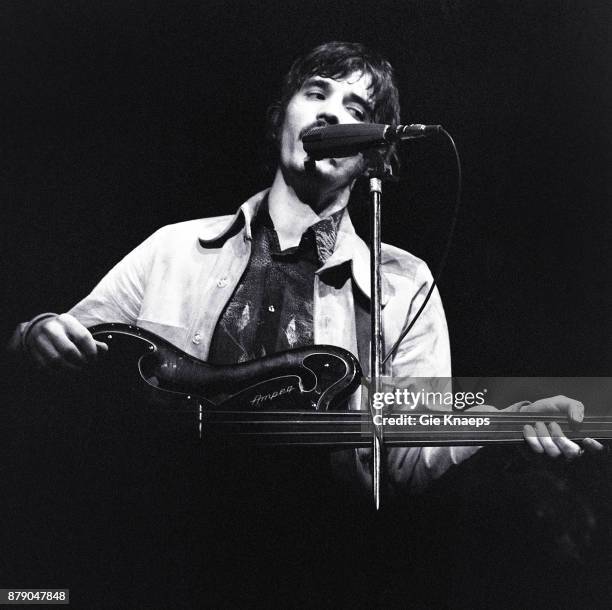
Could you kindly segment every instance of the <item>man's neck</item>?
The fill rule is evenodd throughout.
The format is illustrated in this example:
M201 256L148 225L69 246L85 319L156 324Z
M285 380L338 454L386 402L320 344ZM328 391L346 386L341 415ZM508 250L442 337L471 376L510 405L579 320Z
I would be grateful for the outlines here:
M283 250L298 245L302 235L308 228L320 220L347 206L350 193L350 188L335 193L315 192L309 193L308 202L304 201L305 197L301 197L295 189L286 182L280 170L278 170L268 196L268 205L269 213L278 236L280 246Z

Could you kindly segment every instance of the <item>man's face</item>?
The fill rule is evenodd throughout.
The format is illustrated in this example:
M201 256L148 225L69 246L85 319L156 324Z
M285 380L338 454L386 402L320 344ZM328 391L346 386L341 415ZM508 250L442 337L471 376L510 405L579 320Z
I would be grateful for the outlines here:
M316 166L305 169L305 161L307 157L302 144L302 138L307 131L316 126L350 123L369 122L371 118L368 88L371 82L370 76L356 71L343 80L337 80L316 76L310 77L288 102L281 131L280 146L280 162L283 172L303 174L313 171L313 177L323 181L333 188L341 188L351 185L355 178L363 171L361 155L337 159L324 159L316 162Z

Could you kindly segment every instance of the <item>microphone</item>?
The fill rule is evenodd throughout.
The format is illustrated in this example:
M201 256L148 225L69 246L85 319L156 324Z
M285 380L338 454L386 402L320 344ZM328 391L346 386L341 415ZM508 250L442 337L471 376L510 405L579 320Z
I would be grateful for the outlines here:
M420 138L442 131L442 125L430 125L416 124L392 126L384 124L364 123L349 123L314 127L304 134L302 139L304 150L313 161L325 158L338 158L352 156L364 150L391 144L398 141Z

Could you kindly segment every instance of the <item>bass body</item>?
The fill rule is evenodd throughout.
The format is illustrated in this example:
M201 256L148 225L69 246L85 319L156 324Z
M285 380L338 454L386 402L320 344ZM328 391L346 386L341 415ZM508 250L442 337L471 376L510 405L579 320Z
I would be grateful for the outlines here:
M289 350L248 362L229 365L210 364L187 354L156 334L136 326L114 323L105 323L89 328L92 335L109 346L109 353L105 355L105 372L122 377L132 388L143 391L154 398L156 405L165 402L170 406L181 404L185 401L196 402L205 410L230 411L244 410L255 411L277 411L286 410L327 411L340 408L361 382L362 374L358 361L349 351L331 345L317 345Z

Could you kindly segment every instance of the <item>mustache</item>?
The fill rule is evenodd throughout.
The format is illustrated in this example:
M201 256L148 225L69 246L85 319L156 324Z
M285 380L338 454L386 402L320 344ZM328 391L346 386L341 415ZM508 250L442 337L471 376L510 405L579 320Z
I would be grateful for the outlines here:
M299 133L299 139L301 140L305 134L315 127L323 127L328 125L328 122L320 119L303 128Z

